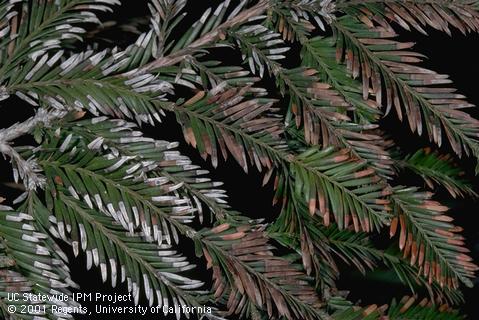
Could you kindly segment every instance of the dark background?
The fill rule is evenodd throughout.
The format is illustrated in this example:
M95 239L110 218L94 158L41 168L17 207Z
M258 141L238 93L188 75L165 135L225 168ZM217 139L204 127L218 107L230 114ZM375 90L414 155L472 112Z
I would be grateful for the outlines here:
M475 34L465 36L456 31L450 36L427 28L429 36L397 29L402 33L401 40L417 42L415 50L429 57L422 65L441 73L449 74L459 92L466 95L471 103L479 104L479 71L478 52L479 36ZM195 150L184 144L180 128L176 125L174 117L168 116L161 125L154 128L145 128L146 132L155 138L181 142L180 151L191 157L193 162L210 170L212 179L225 182L224 188L228 191L230 206L251 217L265 217L269 222L277 216L279 208L272 208L271 203L273 191L271 185L261 187L262 176L253 170L247 176L233 160L221 161L217 169L213 169L209 163L200 158ZM338 283L338 288L351 290L350 298L354 301L360 300L364 303L389 303L392 297L399 297L409 292L403 286L379 281L383 274L378 272L369 274L366 278L349 268L345 268ZM457 224L463 226L468 245L476 262L479 263L479 229L476 225L478 203L469 198L454 201L442 190L438 188L436 198L453 208L450 213L455 219ZM86 271L84 255L74 259L71 255L71 268L74 281L80 284L83 292L126 293L126 284L111 290L108 283L102 285L100 273L96 270ZM423 146L429 145L428 140L411 134L405 123L401 124L392 112L387 118L382 120L383 129L389 133L403 150L412 152ZM104 19L118 21L117 27L128 21L137 21L138 30L145 30L147 19L142 19L147 13L146 1L130 1L118 8L117 13L105 15ZM26 118L33 113L32 108L15 97L3 102L1 108L0 127L3 128ZM102 46L116 45L123 46L134 41L136 36L130 32L131 28L112 28L101 30ZM471 319L479 319L479 307L476 302L479 295L478 279L474 288L464 290L466 302L461 308ZM184 30L200 17L205 8L220 1L188 1L195 4L195 9L187 9L188 15L180 27ZM474 184L477 193L479 180L473 175L474 159L457 159ZM218 58L230 64L241 64L241 57L232 51L217 52ZM8 161L1 159L0 182L12 181L11 170ZM111 315L98 317L76 317L80 319L132 319L132 316ZM414 183L419 186L424 185L421 181L404 174L397 179L401 183ZM11 198L18 192L1 183L0 194ZM200 262L195 277L207 279L211 276ZM185 251L187 255L193 257L192 243L187 240L182 242L181 251ZM297 50L293 50L287 63L294 67L298 61ZM452 151L445 145L440 150L446 154ZM142 319L158 319L164 316L146 316ZM266 78L263 85L273 90ZM26 138L17 143L26 143L30 140ZM479 116L477 110L470 110L474 115ZM147 306L146 301L142 301L142 305Z

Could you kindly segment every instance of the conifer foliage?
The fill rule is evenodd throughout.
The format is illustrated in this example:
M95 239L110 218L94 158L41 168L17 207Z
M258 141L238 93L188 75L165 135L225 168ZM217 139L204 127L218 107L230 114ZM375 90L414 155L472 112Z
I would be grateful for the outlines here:
M111 287L126 282L136 304L142 296L151 305L211 306L212 313L197 313L195 317L213 319L418 319L463 319L454 306L462 302L461 286L471 286L477 267L468 254L461 231L431 190L443 188L453 197L477 197L476 192L454 162L456 156L479 159L479 121L467 113L472 104L454 88L449 77L420 66L424 55L413 50L413 43L396 39L402 28L426 33L434 28L450 34L453 28L463 33L479 32L479 2L474 0L264 0L220 1L199 15L192 0L144 0L150 14L144 33L135 34L130 44L107 47L101 41L102 19L127 0L0 0L0 104L5 104L15 96L31 106L33 117L0 130L0 151L11 163L14 183L23 190L18 199L2 199L0 210L0 313L5 319L65 319L75 315L54 312L51 303L42 314L9 313L6 297L8 292L57 293L69 295L83 284L72 282L67 257L58 244L63 243L76 256L85 253L87 269L94 268ZM272 202L282 209L269 223L249 218L256 215L229 207L221 182L211 180L205 170L177 150L178 142L158 140L143 133L142 127L153 126L161 139L162 121L178 121L185 141L215 168L231 156L247 174L259 170L265 184L272 182L276 191ZM411 295L381 306L353 302L335 285L343 262L364 273L376 269L390 269L411 291ZM393 112L416 134L427 136L432 146L407 156L393 142L395 133L379 126L379 121ZM404 186L397 183L397 173L406 171L425 180L424 186ZM210 282L196 274L198 260L209 270ZM34 137L29 145L14 144L24 134ZM237 64L216 52L238 54ZM197 261L183 250L186 246L195 247ZM447 144L454 154L446 155L437 150ZM294 66L287 56L297 53L300 57ZM196 21L184 29L185 17Z

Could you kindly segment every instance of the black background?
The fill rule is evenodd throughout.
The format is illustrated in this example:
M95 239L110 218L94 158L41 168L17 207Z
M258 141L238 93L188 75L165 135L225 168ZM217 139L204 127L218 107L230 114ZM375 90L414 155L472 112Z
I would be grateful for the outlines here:
M415 50L429 57L422 65L441 73L449 74L459 92L466 95L471 103L479 104L479 66L478 57L479 35L473 34L465 36L454 31L452 37L428 28L429 36L397 29L401 34L401 40L416 42ZM225 182L224 188L228 191L230 206L251 217L265 217L269 222L277 216L279 208L270 206L273 192L271 185L261 187L262 176L254 170L247 175L242 170L233 160L221 161L217 169L212 168L209 163L200 158L195 150L184 144L180 128L176 125L174 117L168 116L161 125L154 128L145 127L147 134L159 139L181 142L180 150L192 158L193 162L210 170L212 179ZM398 297L409 292L402 286L389 284L376 280L382 274L373 272L367 279L350 268L344 268L337 286L341 289L351 290L350 298L354 301L360 300L364 303L388 303L393 296ZM454 201L442 190L438 188L436 198L453 208L450 213L455 219L457 224L463 226L468 246L471 250L475 261L479 263L479 229L476 224L478 202L468 199ZM77 258L70 256L73 279L82 286L81 292L126 293L126 284L113 289L107 283L103 285L98 270L85 271L85 260L83 255ZM405 123L401 124L392 112L387 118L382 120L383 129L389 133L403 150L412 152L423 146L429 145L427 139L411 134ZM32 108L15 97L1 103L0 127L4 128L33 114ZM114 14L108 14L103 17L107 20L117 20L121 24L137 17L144 17L147 12L147 1L130 1L125 2ZM115 45L124 46L135 40L135 35L114 28L101 31L101 36L110 41L104 41L101 45L108 46ZM200 17L205 8L220 1L189 1L187 17L180 27L179 34L191 25L191 22ZM479 319L479 307L476 302L479 296L478 279L474 288L464 290L466 302L461 308L471 319ZM11 200L18 192L2 184L12 180L10 166L7 160L2 159L0 174L0 194ZM229 64L241 64L240 56L232 51L217 51L217 57ZM459 164L465 169L478 191L478 179L473 175L474 163L473 159L458 159ZM207 280L211 275L200 262L194 277ZM133 319L129 316L112 315L92 317L75 317L79 319ZM421 181L403 174L397 181L401 183L414 183L419 186L424 186ZM193 258L192 243L185 239L179 248ZM291 66L295 66L298 62L297 50L292 50L287 62ZM273 91L269 79L264 79L262 85ZM162 319L161 315L144 317L143 319ZM448 154L451 150L447 146L442 146L441 151ZM28 138L22 138L17 144L30 142ZM479 116L478 110L470 110L475 116ZM138 29L145 30L144 26L140 24ZM146 302L142 300L142 305L146 306Z

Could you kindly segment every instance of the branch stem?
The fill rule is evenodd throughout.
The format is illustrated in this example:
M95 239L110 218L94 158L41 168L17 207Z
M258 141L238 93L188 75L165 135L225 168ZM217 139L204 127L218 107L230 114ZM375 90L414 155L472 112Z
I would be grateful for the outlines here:
M25 121L0 130L0 153L11 158L11 161L14 166L14 178L15 182L18 182L19 178L23 180L25 187L29 190L33 190L44 185L45 179L39 173L41 170L37 163L34 159L23 159L11 145L12 141L32 131L36 127L41 124L45 125L49 125L52 121L63 117L67 113L58 110L50 111L42 108L37 111L36 115L30 118Z

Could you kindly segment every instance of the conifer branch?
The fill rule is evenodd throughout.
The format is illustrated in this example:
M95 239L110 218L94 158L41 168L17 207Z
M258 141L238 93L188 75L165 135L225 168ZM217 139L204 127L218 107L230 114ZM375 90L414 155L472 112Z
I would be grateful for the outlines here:
M221 24L211 31L202 36L184 48L167 56L155 60L139 69L137 73L140 74L153 71L160 68L170 66L176 64L190 55L195 51L205 46L210 44L219 39L225 37L225 32L229 29L245 23L250 19L260 15L269 8L269 0L260 0L256 5L240 13L231 19Z
M149 0L150 18L120 26L108 23L108 31L131 29L136 38L132 44L99 50L104 44L116 43L98 28L89 33L86 49L80 47L85 24L99 24L96 12L112 10L119 0L12 0L0 2L0 101L5 105L14 94L37 110L34 117L0 130L0 152L12 162L14 181L23 181L26 191L13 201L13 208L0 204L0 291L67 293L74 287L59 240L69 245L74 256L84 251L88 268L97 267L103 281L126 282L137 304L142 294L151 305L212 305L212 314L199 312L197 316L217 320L229 317L290 320L413 319L460 319L459 313L440 303L456 304L463 301L459 282L469 285L478 268L469 255L459 228L445 212L447 208L416 187L396 187L396 169L417 173L431 189L441 184L454 196L477 196L454 162L434 151L391 157L389 151L395 150L394 132L386 133L379 119L394 107L399 117L406 117L413 132L427 132L431 142L440 146L445 136L457 155L479 156L478 121L462 109L473 106L447 85L449 78L417 65L423 56L409 50L413 44L396 41L392 24L426 33L428 26L449 33L453 27L464 33L479 30L478 1L382 0L361 1L289 0L224 1L192 18L187 0ZM173 116L181 126L185 142L196 148L203 159L209 159L215 168L231 156L247 174L255 167L263 176L264 185L274 179L274 203L281 203L281 214L269 223L247 217L230 206L221 182L211 180L206 171L176 149L181 144L146 136L143 123L154 127ZM386 267L415 294L427 292L431 301L407 297L388 306L359 306L346 300L346 294L336 288L340 260L368 275L369 270ZM206 284L186 274L195 267L190 256L180 252L186 243L194 244L196 254L212 272L212 281ZM381 230L387 225L391 241L378 236L379 246L367 233ZM0 293L0 315L9 316L4 294ZM28 145L16 145L23 134L35 137ZM244 67L223 56L239 53ZM65 318L50 313L44 318ZM29 315L10 316L14 318L33 318ZM258 88L261 80L268 89ZM335 36L326 36L328 27Z

